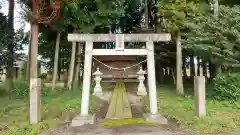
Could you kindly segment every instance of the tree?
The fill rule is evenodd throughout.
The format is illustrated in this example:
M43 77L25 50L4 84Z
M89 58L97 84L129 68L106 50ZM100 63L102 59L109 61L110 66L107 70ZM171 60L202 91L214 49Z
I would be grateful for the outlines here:
M8 18L7 29L8 37L7 42L8 40L7 45L7 75L6 88L9 92L12 88L13 82L13 73L12 75L14 60L14 0L9 0L8 3L9 1L8 6L9 4L8 11Z
M1 67L0 65L0 71L2 67L3 69L3 65L6 65L6 49L7 45L6 47L7 41L7 28L6 30L7 26L7 20L6 16L4 16L0 11L0 55L1 59L0 63Z
M192 19L186 24L190 30L186 35L186 38L184 42L186 48L191 48L199 51L198 55L202 57L204 61L209 61L213 64L218 66L212 67L215 69L211 69L215 72L210 76L213 76L221 72L221 65L229 66L230 65L239 63L239 47L240 40L239 42L240 36L240 28L238 23L240 20L239 18L240 14L240 10L239 6L230 7L221 5L220 8L218 18L216 18L211 14L204 14L206 15L196 17Z
M161 18L164 18L165 22L161 26L161 31L166 31L172 33L173 36L176 42L176 66L177 74L176 85L177 93L181 95L185 94L184 93L183 83L182 72L182 65L181 36L181 31L185 31L185 20L187 20L187 18L192 18L196 16L199 12L199 3L195 3L194 1L186 0L171 0L167 1L159 1L158 4L158 13Z
M97 28L108 28L108 32L110 31L109 27L114 24L118 24L118 19L123 13L125 7L123 6L123 2L125 1L118 1L114 0L108 1L103 0L93 1L92 2L86 1L81 2L79 1L73 1L70 3L64 3L61 9L61 14L64 14L53 24L58 30L62 29L61 30L65 37L66 36L68 32L89 33L95 33ZM72 83L74 68L69 68L69 72L68 87L73 84ZM72 61L73 64L69 64L73 67L74 67L75 58L73 58ZM72 56L75 56L75 53L73 53ZM52 52L48 51L50 55ZM77 49L74 46L73 49Z

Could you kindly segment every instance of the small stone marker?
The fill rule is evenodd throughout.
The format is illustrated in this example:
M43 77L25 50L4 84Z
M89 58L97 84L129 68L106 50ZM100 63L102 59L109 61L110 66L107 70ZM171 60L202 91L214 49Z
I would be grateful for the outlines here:
M41 97L41 79L35 78L31 78L30 81L29 93L30 99L30 105L29 112L30 120L30 124L34 124L40 122L41 116L40 118L40 113Z
M195 103L196 115L199 117L206 116L206 108L205 93L205 77L203 76L195 76L194 79L194 89L195 99Z

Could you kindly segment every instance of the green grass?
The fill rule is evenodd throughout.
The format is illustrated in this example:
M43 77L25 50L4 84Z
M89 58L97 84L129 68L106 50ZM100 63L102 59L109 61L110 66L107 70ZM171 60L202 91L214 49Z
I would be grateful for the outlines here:
M70 121L76 114L80 112L81 90L70 91L61 89L55 91L51 91L51 89L47 88L43 88L44 93L42 97L42 104L41 108L42 118L42 122L38 124L30 125L28 116L29 108L28 110L29 105L28 96L19 98L19 97L12 96L10 97L5 95L0 98L0 135L35 135L41 131L53 127L59 126L66 123L66 121ZM93 111L94 98L91 95L90 100L90 113L94 112ZM2 131L1 127L5 127L6 131ZM19 88L22 89L27 89L25 88Z
M148 125L160 127L155 123L150 122L146 122L143 118L130 118L132 119L128 119L114 120L101 120L99 126L103 127L106 126L111 126L115 127L125 125L133 125L137 124Z
M16 96L6 96L6 92L3 91L4 87L0 85L0 135L34 135L43 130L45 130L51 127L61 126L64 122L69 121L80 111L81 90L76 90L70 91L62 89L58 89L57 91L53 92L48 88L43 88L42 105L42 122L38 124L32 125L29 124L28 113L28 95L23 91L27 92L27 86L23 83L19 83L12 92L19 93L16 94L12 94ZM240 110L237 106L226 101L222 102L210 100L207 101L207 110L208 114L206 117L202 118L195 117L194 112L194 101L192 96L180 97L175 94L174 88L166 87L158 87L158 99L159 103L160 111L163 115L167 115L169 118L173 118L177 120L182 130L192 132L203 132L207 133L222 132L229 132L240 131ZM129 120L111 121L105 121L99 126L116 126L128 124L153 124L151 123L147 123L140 119L127 119ZM92 95L90 103L90 113L93 113L93 107L95 100ZM144 98L145 106L145 111L149 111L148 99ZM114 86L111 84L104 84L103 87L107 88L111 88ZM5 126L6 131L1 131ZM18 97L18 94L22 96Z
M176 120L180 126L181 129L185 131L192 132L214 133L219 132L235 132L240 131L240 110L237 106L226 101L224 102L215 101L211 100L207 100L207 116L205 117L200 118L195 116L194 105L194 100L192 96L181 97L176 95L172 88L166 87L167 86L163 87L158 87L158 102L160 113ZM149 111L149 105L147 97L145 97L143 101L145 104L145 111Z

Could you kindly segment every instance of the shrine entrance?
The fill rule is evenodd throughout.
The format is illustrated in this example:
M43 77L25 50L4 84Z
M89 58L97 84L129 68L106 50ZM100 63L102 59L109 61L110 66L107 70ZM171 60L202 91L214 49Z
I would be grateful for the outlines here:
M88 111L89 109L89 104L90 90L92 70L92 64L94 56L119 56L119 59L121 59L120 56L146 56L147 66L147 77L148 87L149 91L148 91L150 107L150 112L144 116L147 121L157 122L163 124L167 124L167 119L160 115L158 111L157 98L156 88L155 71L154 47L154 42L166 42L171 40L171 35L167 33L160 34L68 34L68 41L71 41L74 45L77 42L85 42L85 51L84 66L83 83L80 115L73 119L72 126L80 126L84 124L94 124L94 120L95 120L94 116L90 116ZM93 49L93 42L115 42L116 44L115 49ZM146 42L146 48L132 49L125 49L124 44L126 42ZM96 84L94 94L101 94L101 88L100 84L101 78L96 78ZM102 74L98 69L95 73L96 76ZM143 88L139 93L147 93ZM119 83L117 88L124 86L123 84ZM142 86L144 83L140 82L139 86ZM141 68L139 72L143 71Z

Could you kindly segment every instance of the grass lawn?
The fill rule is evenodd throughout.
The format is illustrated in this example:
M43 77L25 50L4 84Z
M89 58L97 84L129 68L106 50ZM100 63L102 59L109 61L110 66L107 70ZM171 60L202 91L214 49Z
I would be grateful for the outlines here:
M217 101L207 100L207 113L208 113L206 117L200 118L196 117L194 111L194 101L192 96L181 97L176 95L174 89L175 88L171 88L162 86L158 88L158 103L161 114L168 116L168 117L176 120L182 130L190 132L202 132L206 133L227 132L240 132L240 109L237 105L229 103L230 102L221 102ZM144 101L146 103L145 107L145 111L149 110L148 104L148 100L149 99L145 98Z
M41 130L45 130L51 127L61 126L63 124L67 121L69 121L80 111L81 91L79 90L72 91L62 90L58 90L54 92L45 92L47 91L51 91L50 89L44 88L45 93L42 98L42 122L38 124L34 125L29 125L28 120L28 101L27 97L19 99L15 98L10 99L9 97L5 96L0 97L0 135L34 135ZM167 87L158 87L158 98L160 110L161 113L177 120L179 124L181 129L192 132L225 132L240 131L240 109L235 105L231 104L227 102L207 101L208 112L208 116L203 118L198 118L194 116L194 101L191 96L185 97L180 97L176 95L173 88ZM94 99L92 95L90 105L90 112L93 113L93 109ZM145 111L148 111L148 99L145 98L144 102L146 103ZM139 120L134 121L129 124L139 123Z
M28 113L29 102L27 98L15 99L17 98L10 99L9 97L5 96L0 97L0 135L36 135L39 131L49 129L47 128L59 126L66 123L66 122L71 120L80 110L81 90L70 91L64 90L59 90L54 92L46 92L49 94L44 94L42 98L42 122L38 124L32 125L29 124ZM91 96L90 107L90 111L92 114L94 98ZM50 91L52 90L44 87L43 91Z

